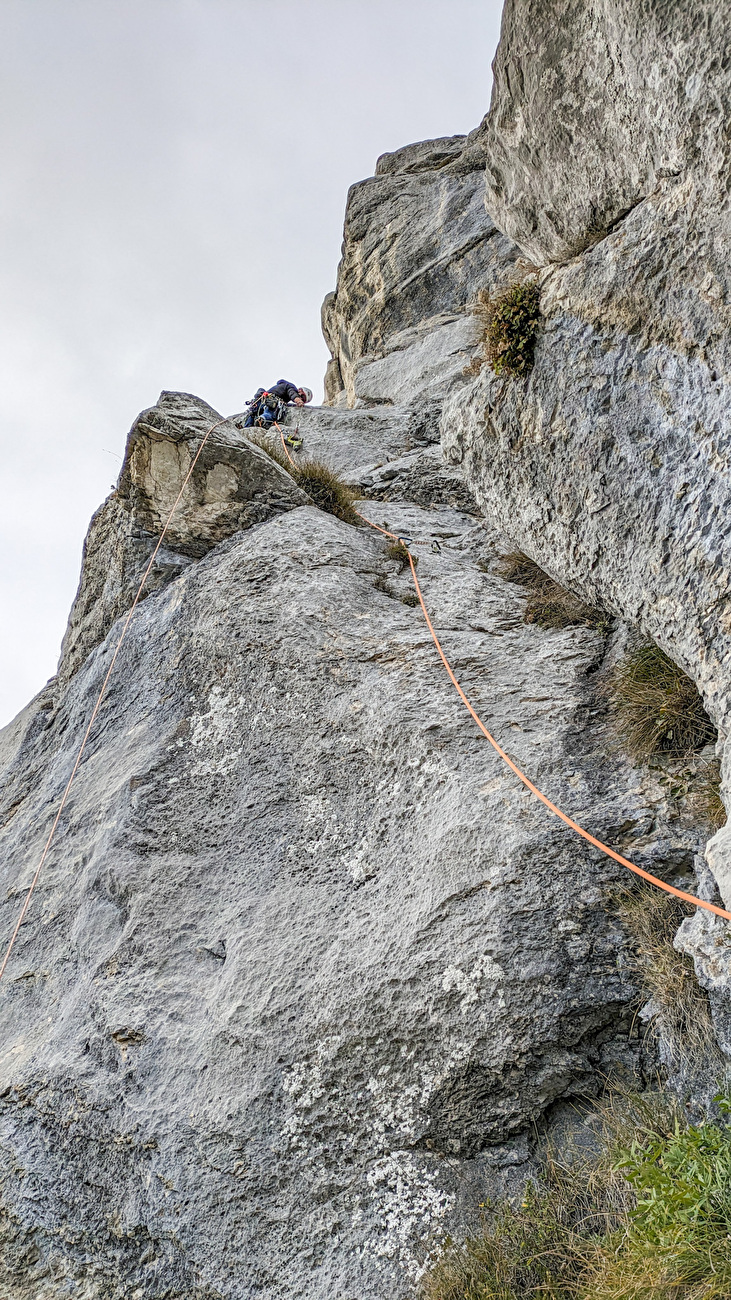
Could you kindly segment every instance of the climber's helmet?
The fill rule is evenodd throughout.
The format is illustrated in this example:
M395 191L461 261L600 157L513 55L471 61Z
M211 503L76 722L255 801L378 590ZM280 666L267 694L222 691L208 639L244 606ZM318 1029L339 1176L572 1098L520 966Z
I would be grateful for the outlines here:
M312 401L313 395L312 390L306 387L300 387L298 390L299 395L304 403L306 404Z

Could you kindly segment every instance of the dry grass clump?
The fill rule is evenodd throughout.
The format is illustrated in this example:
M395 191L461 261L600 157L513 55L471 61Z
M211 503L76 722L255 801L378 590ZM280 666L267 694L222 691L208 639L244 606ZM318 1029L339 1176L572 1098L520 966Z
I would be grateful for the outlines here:
M675 1061L697 1062L700 1067L715 1051L715 1039L707 995L695 978L692 960L677 951L672 943L683 918L694 913L693 907L647 883L639 881L630 889L623 889L616 897L618 911L632 941L643 1000L651 997L658 1027Z
M523 376L529 371L533 363L536 334L540 318L540 292L537 284L533 281L514 284L497 296L491 296L487 290L480 290L473 310L480 323L485 357L496 375Z
M552 579L532 560L521 552L517 551L502 556L497 567L497 572L505 579L523 586L530 592L524 615L524 621L546 628L563 628L582 625L606 631L609 619L605 613L583 602Z
M386 555L388 559L399 562L399 573L403 572L405 568L409 568L409 550L403 542L399 541L388 546L386 550ZM418 557L413 557L415 566L418 562Z
M633 758L644 759L659 752L678 759L697 752L716 739L716 731L703 706L701 698L693 682L654 642L647 640L636 646L614 670L608 690L608 694L614 710L616 731L626 750Z
M422 1281L423 1300L720 1300L731 1296L731 1130L708 1123L692 1127L667 1095L659 1092L618 1095L603 1104L594 1118L595 1142L594 1152L575 1147L560 1157L549 1151L540 1181L529 1186L520 1206L503 1205L483 1233L460 1245L451 1244Z
M356 525L360 522L352 506L358 495L323 461L311 459L305 461L294 469L290 466L290 472L300 487L309 494L315 505L348 523Z
M715 832L725 824L727 819L726 809L721 794L721 768L719 759L716 756L703 765L702 770L696 775L688 797L688 806L700 821L704 822Z
M249 440L266 452L272 459L289 473L299 487L309 495L316 506L350 524L358 525L360 521L352 506L358 494L349 487L332 468L322 461L315 459L307 459L292 463L278 440L264 434L252 435L246 430Z

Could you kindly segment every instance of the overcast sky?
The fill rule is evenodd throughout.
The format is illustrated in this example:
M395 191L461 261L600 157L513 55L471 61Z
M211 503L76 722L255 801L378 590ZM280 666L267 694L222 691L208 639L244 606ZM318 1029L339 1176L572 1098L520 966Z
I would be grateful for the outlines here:
M161 388L192 390L223 412L238 411L256 387L284 375L320 394L327 353L319 330L319 304L335 283L347 187L372 172L378 155L412 141L471 130L488 109L501 3L486 0L0 0L1 191L2 257L0 272L0 555L0 725L11 718L52 675L77 582L82 542L91 516L116 479L127 432L138 410L154 403Z

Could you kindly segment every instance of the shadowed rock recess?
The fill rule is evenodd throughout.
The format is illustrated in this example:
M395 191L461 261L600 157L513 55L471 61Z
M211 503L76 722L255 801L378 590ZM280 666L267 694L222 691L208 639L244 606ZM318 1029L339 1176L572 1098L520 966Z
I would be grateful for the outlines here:
M1 934L9 937L138 582L203 435L218 420L147 583L2 988L0 1294L10 1300L409 1300L432 1252L477 1223L485 1199L517 1192L532 1169L538 1137L611 1078L642 1083L660 1069L701 1101L713 1085L638 1027L634 968L612 895L627 873L551 818L502 764L461 706L437 657L408 575L382 535L320 512L284 470L197 396L167 392L133 424L117 489L93 518L57 676L0 736ZM729 713L728 400L728 64L719 6L619 2L600 20L595 5L507 0L491 113L472 135L415 144L379 159L376 175L350 190L338 284L322 312L331 353L324 406L295 413L306 453L327 460L360 495L359 511L410 539L429 610L460 681L488 726L546 795L650 872L731 906L731 857L724 828L709 846L662 764L634 766L612 740L604 683L631 636L648 633L695 679L725 746ZM476 296L537 275L543 316L530 375L498 379L480 361ZM603 625L547 629L524 621L526 591L500 576L500 556L518 547L607 617ZM731 1057L731 930L705 912L683 923L679 938L709 995L721 1060Z

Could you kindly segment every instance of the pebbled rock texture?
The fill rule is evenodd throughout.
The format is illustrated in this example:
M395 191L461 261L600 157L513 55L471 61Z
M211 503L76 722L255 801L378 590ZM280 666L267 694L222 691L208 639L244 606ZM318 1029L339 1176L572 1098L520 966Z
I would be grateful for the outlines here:
M0 1291L11 1300L123 1300L409 1297L431 1250L478 1219L484 1196L516 1191L531 1168L531 1124L549 1124L552 1106L596 1092L605 1076L637 1077L654 1065L637 1033L625 938L607 896L620 872L547 816L479 736L444 675L419 609L404 602L412 585L380 535L303 505L280 512L209 547L138 606L95 731L4 984L0 1096L4 1248ZM391 499L360 503L374 521L411 537L429 607L457 672L485 720L550 795L570 799L571 811L651 869L689 880L699 836L677 817L656 774L636 772L608 752L604 709L597 691L608 652L604 635L584 627L549 632L522 622L525 593L492 573L502 542L473 512L408 500L410 484L427 479L439 497L439 466L433 446L408 449L417 424L408 412L307 411L306 446L322 441L355 480L368 434L366 477L392 465ZM10 930L116 639L117 623L69 680L57 678L2 737L2 931ZM165 400L187 454L199 443L202 405L170 394ZM261 481L260 461L239 438L253 478L239 480L242 494ZM295 501L284 476L279 500Z

